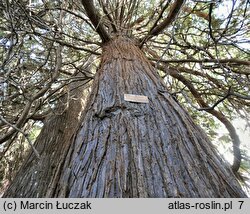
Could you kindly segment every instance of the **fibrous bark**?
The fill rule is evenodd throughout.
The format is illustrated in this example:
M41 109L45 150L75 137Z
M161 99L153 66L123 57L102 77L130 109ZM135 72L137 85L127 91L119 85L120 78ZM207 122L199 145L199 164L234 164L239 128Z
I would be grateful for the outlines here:
M100 69L97 73L81 125L75 138L71 143L59 181L54 191L49 197L244 197L245 195L230 168L229 164L222 160L204 132L195 124L187 113L168 93L153 68L139 49L128 39L119 37L105 45ZM148 96L150 103L136 103L124 101L124 94L135 94Z

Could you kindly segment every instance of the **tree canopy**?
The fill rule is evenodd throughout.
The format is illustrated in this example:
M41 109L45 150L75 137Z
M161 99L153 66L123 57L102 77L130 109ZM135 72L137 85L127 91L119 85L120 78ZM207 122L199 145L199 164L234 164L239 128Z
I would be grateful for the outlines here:
M28 149L33 149L33 143L46 117L50 114L58 114L55 109L61 97L73 90L68 84L75 83L76 87L84 85L88 88L98 67L103 44L109 41L116 35L121 35L133 38L146 55L166 84L168 90L176 100L188 110L192 116L207 132L212 139L218 136L216 130L221 123L227 128L230 138L225 138L232 144L231 148L234 158L232 167L235 173L239 171L244 172L250 168L246 148L240 148L240 141L232 120L240 117L248 123L250 102L249 86L250 64L249 58L250 48L250 19L249 0L224 0L219 1L173 0L114 0L68 1L36 0L2 0L0 4L0 55L1 59L0 78L0 109L1 179L10 179L20 165ZM68 100L73 99L68 95ZM216 142L217 145L224 142Z

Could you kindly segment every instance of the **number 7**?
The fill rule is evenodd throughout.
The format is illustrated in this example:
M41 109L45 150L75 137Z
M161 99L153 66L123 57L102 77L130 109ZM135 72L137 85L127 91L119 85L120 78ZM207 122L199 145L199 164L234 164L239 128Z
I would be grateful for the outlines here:
M244 202L245 201L237 201L241 204L240 205L239 209L241 209Z

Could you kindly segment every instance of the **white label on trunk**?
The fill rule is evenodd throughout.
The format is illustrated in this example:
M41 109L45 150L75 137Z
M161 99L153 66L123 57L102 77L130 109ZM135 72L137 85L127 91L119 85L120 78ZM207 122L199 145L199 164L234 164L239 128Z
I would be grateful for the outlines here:
M129 94L124 94L124 100L127 101L141 103L149 103L148 97L146 96L139 95Z

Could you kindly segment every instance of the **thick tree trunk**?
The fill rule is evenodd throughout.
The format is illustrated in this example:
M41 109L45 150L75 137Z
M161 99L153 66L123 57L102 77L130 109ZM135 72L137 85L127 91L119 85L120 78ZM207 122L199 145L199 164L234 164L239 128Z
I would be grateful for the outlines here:
M192 120L185 110L171 97L153 68L139 49L129 39L118 37L104 46L100 70L96 75L88 102L83 115L83 120L74 138L67 137L68 142L61 149L58 141L57 147L61 153L67 152L67 156L61 155L61 160L54 160L50 158L49 161L55 161L54 180L49 182L43 182L43 177L35 177L40 167L34 169L33 174L27 177L25 173L19 173L17 179L22 180L29 180L27 186L11 187L6 196L15 196L34 197L38 196L59 197L242 197L246 197L228 164L221 159L206 135ZM124 94L134 94L147 96L150 103L137 103L125 101ZM46 146L51 139L41 140L41 146ZM27 160L26 165L28 166L31 160Z

